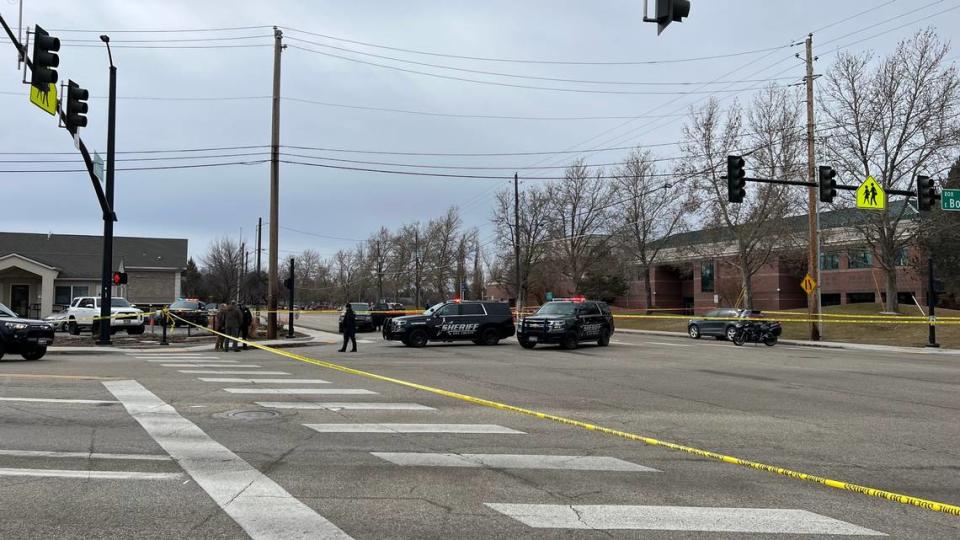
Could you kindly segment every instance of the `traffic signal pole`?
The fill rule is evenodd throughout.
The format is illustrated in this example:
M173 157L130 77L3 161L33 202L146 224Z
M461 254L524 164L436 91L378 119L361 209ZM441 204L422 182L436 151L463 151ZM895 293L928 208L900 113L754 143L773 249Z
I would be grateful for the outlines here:
M280 92L281 70L282 33L278 28L274 27L275 44L274 49L274 62L272 108L271 162L270 171L270 206L268 272L268 312L267 339L276 339L277 335L278 283L278 231L279 211L278 207L279 187L279 146L280 124Z
M809 246L808 269L809 274L817 285L812 294L808 296L808 312L810 323L809 335L811 341L820 341L821 285L819 271L819 253L820 249L819 240L818 188L811 186L808 190L808 214ZM808 181L813 184L817 182L814 140L815 123L814 110L812 34L809 34L805 42L806 55L806 78L807 133Z
M519 210L519 201L518 174L515 172L514 181L514 213L515 243L514 247L515 265L515 273L517 289L516 307L517 313L517 319L519 320L521 316L522 302L522 283L520 261L520 244L521 238L520 233Z
M110 216L104 216L103 258L102 263L101 303L98 345L110 345L112 324L110 317L112 300L113 257L113 227L114 219ZM116 87L117 69L113 63L109 45L109 37L104 35L100 39L106 44L110 63L109 72L108 120L106 177L105 196L110 209L114 207L116 116Z

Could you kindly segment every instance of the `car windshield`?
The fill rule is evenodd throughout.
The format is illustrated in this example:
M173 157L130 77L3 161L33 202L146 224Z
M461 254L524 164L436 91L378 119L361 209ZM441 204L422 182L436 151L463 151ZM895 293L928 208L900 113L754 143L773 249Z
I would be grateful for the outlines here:
M170 309L179 309L194 310L199 308L199 303L197 302L181 301L177 301L170 305Z
M131 307L130 303L126 299L122 298L111 298L111 307L117 307L122 308Z
M432 306L423 312L424 315L431 315L442 307L447 304L442 302Z
M350 304L352 308L355 312L360 311L369 311L370 309L369 304L367 303L350 303Z
M540 308L537 313L539 315L569 315L575 313L575 306L573 302L549 302Z
M4 305L0 303L0 318L18 318L17 315Z

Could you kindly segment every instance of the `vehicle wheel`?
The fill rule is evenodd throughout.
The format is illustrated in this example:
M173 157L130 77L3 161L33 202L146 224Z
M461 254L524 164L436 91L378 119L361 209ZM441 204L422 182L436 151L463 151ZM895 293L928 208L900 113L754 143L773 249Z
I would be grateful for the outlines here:
M68 323L67 329L69 334L76 336L80 335L80 329L78 325L75 320L71 319Z
M608 346L610 342L610 332L607 328L602 328L597 342L599 346L604 347Z
M688 326L688 335L693 339L700 339L701 336L699 326L695 324Z
M418 348L426 346L428 341L428 336L425 330L421 329L418 329L411 331L407 339L407 344L412 347L416 347Z
M128 335L141 335L145 332L145 327L142 325L136 327L128 328L127 331Z
M26 360L38 360L46 354L47 350L46 346L41 346L26 351L20 354ZM2 357L1 353L0 357Z
M769 336L764 340L764 344L771 347L777 344L778 340L777 336Z
M732 326L728 326L725 331L725 336L727 340L733 341L734 337L737 333L737 331L736 327Z
M497 345L499 341L499 334L495 328L487 328L482 330L478 339L478 344L490 346Z
M536 346L536 342L531 342L527 340L519 340L519 342L522 348L527 349L532 349Z
M730 340L737 346L741 346L745 344L746 338L746 332L744 331L736 332L735 330L734 336Z
M560 348L568 350L572 350L577 348L578 343L576 335L573 333L567 333L563 338L560 344Z

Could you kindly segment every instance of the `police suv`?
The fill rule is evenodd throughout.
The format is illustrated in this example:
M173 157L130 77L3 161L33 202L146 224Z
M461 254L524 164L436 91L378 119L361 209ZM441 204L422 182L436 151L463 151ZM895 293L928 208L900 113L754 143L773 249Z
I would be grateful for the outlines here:
M545 304L533 315L522 319L517 334L520 345L529 350L541 343L559 344L563 349L574 349L582 342L595 342L601 346L607 346L615 329L612 315L609 306L604 302L587 300L581 297L559 298Z
M422 347L431 341L438 342L471 341L479 345L495 345L501 340L514 335L515 329L512 314L508 303L485 301L458 301L454 300L438 304L428 309L421 315L395 317L384 324L383 331L383 339L400 341L406 345L414 347Z

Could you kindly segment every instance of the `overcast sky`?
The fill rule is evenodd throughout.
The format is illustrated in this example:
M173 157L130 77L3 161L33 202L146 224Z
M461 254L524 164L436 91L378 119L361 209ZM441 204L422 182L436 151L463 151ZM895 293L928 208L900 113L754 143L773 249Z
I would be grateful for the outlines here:
M687 59L786 46L813 30L818 74L830 69L837 48L885 52L918 28L932 25L948 41L960 30L960 1L693 0L689 18L656 36L656 25L643 22L640 0L592 1L525 0L363 1L272 1L86 0L82 2L23 0L23 26L39 24L62 39L60 79L75 79L92 93L88 127L81 132L88 145L105 155L108 65L99 30L111 35L118 72L118 152L269 145L271 100L226 98L269 96L272 90L272 29L168 33L127 33L119 30L192 29L277 25L284 30L282 96L333 104L449 114L531 117L628 117L679 114L713 94L724 103L750 99L751 89L769 82L734 82L775 78L774 84L795 84L803 74L802 63L791 56L803 47L787 47L736 56L664 64L577 65L483 61L412 53L331 39L338 38L405 49L471 57L589 62L634 62ZM448 157L345 153L287 148L283 151L314 157L287 159L343 166L504 176L502 180L437 178L351 171L281 164L281 226L321 235L361 239L379 228L432 218L453 204L461 207L466 225L480 228L483 241L491 237L490 208L496 190L509 187L513 167L565 165L577 155ZM683 117L555 120L455 118L333 107L288 99L282 102L281 144L321 148L428 153L502 153L651 145L659 157L675 156ZM121 168L263 160L268 154L185 159L190 156L267 152L268 147L243 150L165 154L118 154L118 158L165 158L152 161L117 162L117 235L187 238L193 256L201 256L210 240L223 235L242 236L252 247L257 216L268 217L269 164L127 172ZM0 230L100 235L103 229L97 202L86 173L0 173ZM64 152L59 155L1 155L2 160L59 160L45 163L1 163L0 170L75 169L83 165L66 131L28 101L28 91L16 69L16 51L0 35L0 152ZM325 256L354 243L281 230L281 258L310 247ZM699 83L690 85L610 85L537 80L450 70L401 62L397 59L467 69L535 77L645 83ZM422 169L322 161L318 157L402 164L502 167L506 170ZM329 54L417 71L494 83L596 91L592 93L523 88L447 79L350 61ZM18 0L0 0L0 14L17 30ZM584 154L588 163L616 162L626 151ZM186 45L231 45L223 48L156 48ZM527 170L528 176L551 176L556 170ZM146 100L151 97L209 98L205 100ZM154 41L209 38L208 42ZM387 59L360 55L356 51L391 57Z

